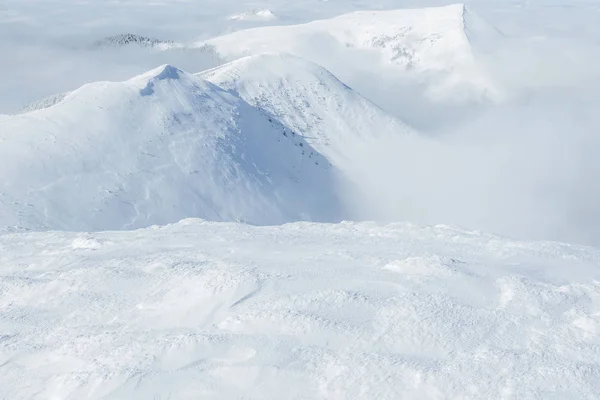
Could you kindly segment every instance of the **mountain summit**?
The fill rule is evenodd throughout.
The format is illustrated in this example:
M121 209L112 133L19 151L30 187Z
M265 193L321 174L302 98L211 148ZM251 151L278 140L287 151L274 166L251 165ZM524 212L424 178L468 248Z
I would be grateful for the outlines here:
M47 108L19 115L5 117L0 120L0 180L4 183L0 195L0 226L29 229L93 230L134 228L177 221L192 216L219 221L240 220L255 224L273 224L296 220L328 221L337 219L339 211L335 194L335 168L300 135L292 135L286 127L240 98L199 77L186 73L168 64L124 82L104 82L89 84L66 95L62 100Z

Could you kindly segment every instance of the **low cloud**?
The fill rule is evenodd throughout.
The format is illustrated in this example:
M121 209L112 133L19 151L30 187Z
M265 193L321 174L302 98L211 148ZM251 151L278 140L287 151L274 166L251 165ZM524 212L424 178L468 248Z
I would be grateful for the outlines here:
M485 56L484 63L503 95L500 103L483 108L470 108L467 104L458 110L464 118L437 121L436 129L426 135L392 138L372 144L356 154L353 175L357 186L349 187L345 196L354 212L354 218L390 221L403 220L431 224L455 224L469 229L486 230L525 239L559 240L598 245L600 241L600 166L596 154L600 146L600 77L599 68L600 56L595 47L549 40L512 43Z

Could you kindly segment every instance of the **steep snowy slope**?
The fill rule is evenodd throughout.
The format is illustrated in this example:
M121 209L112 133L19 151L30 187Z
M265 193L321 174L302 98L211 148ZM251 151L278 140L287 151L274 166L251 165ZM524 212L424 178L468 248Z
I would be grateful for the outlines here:
M254 106L259 108L283 123L295 134L301 135L318 151L325 155L336 165L342 168L352 161L352 153L358 150L370 141L380 139L386 136L407 134L411 131L406 125L394 118L341 82L327 70L313 63L291 55L269 53L240 59L220 67L201 73L200 76L228 91L232 91Z
M195 216L213 220L242 220L257 224L268 224L300 219L329 220L337 218L337 205L334 194L334 168L300 136L293 136L279 123L237 97L204 80L167 65L125 82L89 84L67 95L53 106L32 112L0 119L0 227L47 229L90 230L131 228L176 221L184 217Z
M313 61L325 67L346 82L350 82L352 70L368 70L375 74L381 69L419 80L426 84L431 96L440 99L461 95L475 97L493 94L493 86L476 60L471 42L476 41L481 47L491 38L498 38L499 32L472 13L462 3L450 6L388 11L360 11L325 20L292 26L263 27L240 31L198 43L199 46L212 45L225 59L234 59L249 55L272 51L288 52Z
M447 399L596 399L600 389L600 251L568 245L520 242L443 227L422 227L406 224L293 224L268 228L187 220L171 226L137 231L88 234L64 233L33 233L0 236L0 398L13 400L86 399L123 400L344 399L348 400Z

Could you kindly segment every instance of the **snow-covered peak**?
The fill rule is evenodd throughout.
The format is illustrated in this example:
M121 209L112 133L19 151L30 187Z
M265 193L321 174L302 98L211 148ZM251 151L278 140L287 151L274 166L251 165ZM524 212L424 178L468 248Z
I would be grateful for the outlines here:
M178 84L193 84L197 86L201 86L206 90L211 90L205 82L199 81L191 75L171 65L165 64L129 80L130 84L137 85L140 89L140 94L147 96L154 93L153 89L156 83L162 81L176 81L180 80L185 81Z
M477 39L478 35L496 31L467 9L463 3L449 6L379 11L361 11L299 25L262 27L243 30L205 41L197 42L198 46L212 45L222 57L230 60L271 51L290 53L318 63L345 80L351 70L368 70L375 74L382 70L391 71L418 81L422 81L430 87L430 94L438 99L455 95L456 89L466 87L477 96L484 92L489 94L493 86L474 57L471 41Z
M243 58L220 67L201 73L200 76L228 91L232 91L249 103L263 110L286 125L292 131L302 136L316 149L330 158L332 162L343 169L345 163L351 162L352 152L364 146L365 142L379 138L385 135L406 135L410 130L405 124L389 115L365 98L340 81L326 69L310 61L286 53L267 53Z
M103 82L88 84L70 93L52 107L0 119L0 180L3 184L0 194L0 227L12 226L21 228L87 230L132 228L176 221L192 215L213 220L241 220L257 224L279 223L294 220L332 220L339 211L334 193L334 171L327 160L299 135L294 135L283 125L238 97L200 78L169 65L165 65L124 82Z
M179 79L181 75L185 75L186 73L174 66L167 64L165 64L149 71L143 74L138 77L132 78L132 80L141 79L154 79L158 80L173 79Z

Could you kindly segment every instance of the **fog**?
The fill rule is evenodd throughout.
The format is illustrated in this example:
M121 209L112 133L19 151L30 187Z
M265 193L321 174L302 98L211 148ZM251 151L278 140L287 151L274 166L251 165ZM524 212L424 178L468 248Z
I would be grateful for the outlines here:
M164 64L172 64L187 71L196 72L213 67L222 63L214 53L208 49L176 48L162 51L154 48L132 45L117 47L94 48L93 43L101 38L91 38L73 43L7 42L0 43L0 53L11 55L0 66L0 76L11 79L0 79L0 113L15 113L30 103L55 94L76 89L89 82L109 80L114 81L122 81Z
M484 56L484 63L502 95L500 100L482 107L455 104L456 115L430 114L435 123L426 122L427 110L435 111L436 107L423 109L422 102L399 101L406 106L403 111L414 113L413 121L422 132L414 136L390 138L361 149L355 156L355 169L351 174L358 185L348 188L345 193L356 218L389 221L405 220L418 223L455 225L468 229L490 231L522 239L553 240L600 245L600 166L597 155L600 144L600 75L598 46L552 40L529 42L512 42ZM390 92L379 92L378 104L397 104L402 91Z

